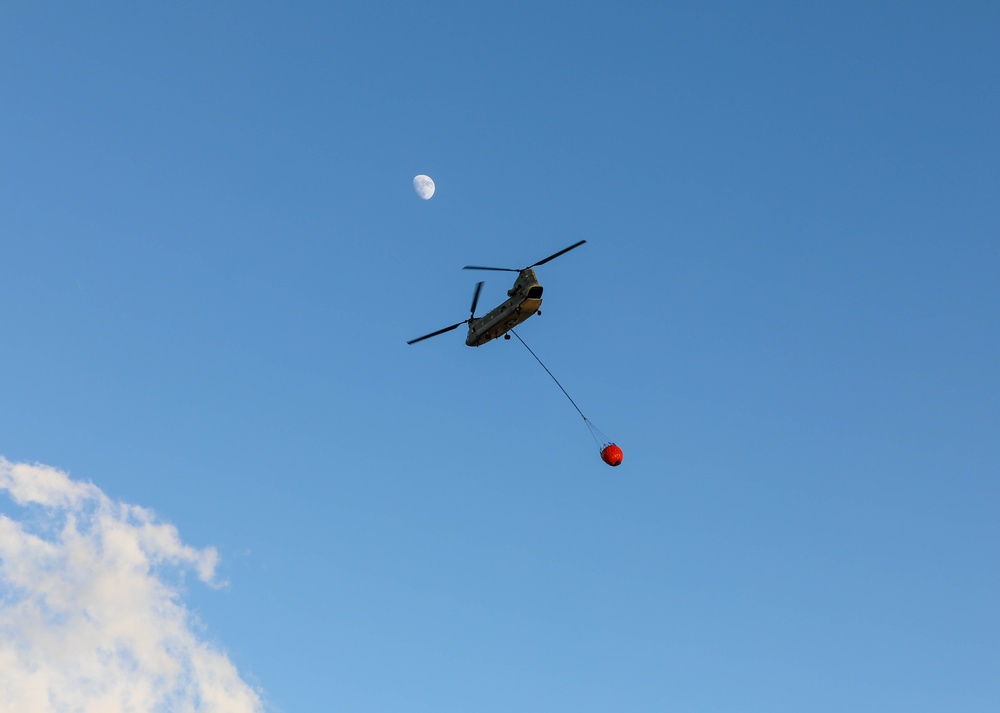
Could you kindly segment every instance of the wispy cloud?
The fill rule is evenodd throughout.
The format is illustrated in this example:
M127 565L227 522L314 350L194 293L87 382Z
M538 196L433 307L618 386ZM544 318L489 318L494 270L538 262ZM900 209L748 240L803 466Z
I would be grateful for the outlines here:
M0 493L22 506L18 520L0 514L0 713L9 711L105 713L146 712L254 712L263 710L258 692L244 681L225 654L199 637L174 580L191 570L202 582L217 588L215 548L199 549L183 544L175 527L161 521L148 509L112 500L93 484L76 481L61 471L45 466L9 462L0 456Z

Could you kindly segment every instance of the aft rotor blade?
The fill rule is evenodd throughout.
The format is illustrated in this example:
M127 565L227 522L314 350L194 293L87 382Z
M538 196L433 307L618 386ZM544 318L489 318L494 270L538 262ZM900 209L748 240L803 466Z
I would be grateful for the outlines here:
M478 270L501 271L516 272L520 272L520 270L508 268L491 267L477 266L466 266L462 269L473 270Z
M474 316L481 290L485 282L481 281L477 283L475 290L470 312L471 315Z
M465 320L450 326L414 339L407 342L407 344L413 344L432 337L451 331L464 324L468 323L469 320Z
M586 240L582 240L554 254L529 266L528 269L542 265L564 254L569 251L574 249L587 242Z

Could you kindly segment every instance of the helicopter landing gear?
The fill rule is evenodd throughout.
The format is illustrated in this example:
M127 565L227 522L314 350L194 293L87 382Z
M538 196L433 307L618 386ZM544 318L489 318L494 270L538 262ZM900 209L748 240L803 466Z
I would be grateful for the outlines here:
M509 341L511 337L510 336L509 334L505 334L504 337L505 340Z
M541 316L542 313L540 309L535 313L539 316Z

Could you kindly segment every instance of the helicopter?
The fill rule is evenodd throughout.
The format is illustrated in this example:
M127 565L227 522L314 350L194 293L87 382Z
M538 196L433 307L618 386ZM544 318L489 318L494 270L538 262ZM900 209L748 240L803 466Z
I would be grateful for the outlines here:
M478 282L475 288L470 313L470 318L407 342L411 344L451 331L464 324L469 324L466 346L477 347L502 336L506 339L510 339L509 331L522 323L535 314L541 315L541 309L543 287L539 283L533 268L540 266L584 244L587 240L582 240L524 268L520 269L477 266L466 266L462 269L514 272L518 273L513 286L507 293L509 299L482 317L474 317L483 282Z

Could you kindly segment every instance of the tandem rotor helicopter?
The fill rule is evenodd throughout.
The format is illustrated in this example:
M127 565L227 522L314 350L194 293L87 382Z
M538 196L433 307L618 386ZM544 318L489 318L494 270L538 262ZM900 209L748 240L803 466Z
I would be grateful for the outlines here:
M534 314L541 314L540 308L542 301L543 286L539 283L533 268L540 266L584 244L587 240L582 240L525 268L521 269L475 266L466 266L462 269L514 272L519 273L512 288L507 292L509 299L479 319L474 316L483 282L478 282L475 288L470 313L471 318L406 342L412 344L451 331L464 324L469 324L466 346L477 347L501 336L510 339L508 332L525 321Z
M453 330L464 324L469 324L466 346L478 347L502 336L508 341L512 332L560 388L583 419L599 447L602 460L610 466L619 466L623 459L622 450L590 422L552 373L517 333L512 330L533 315L541 313L543 286L539 283L533 268L538 267L586 243L586 239L580 241L522 269L475 266L466 266L462 269L514 272L518 273L513 286L507 293L508 299L482 317L476 318L475 313L478 301L484 282L480 281L475 286L469 318L460 322L408 341L410 345Z

